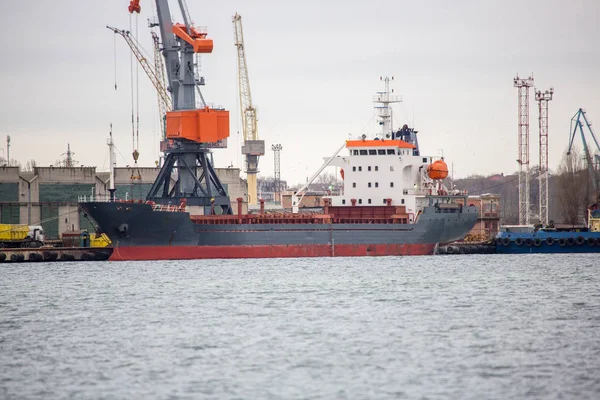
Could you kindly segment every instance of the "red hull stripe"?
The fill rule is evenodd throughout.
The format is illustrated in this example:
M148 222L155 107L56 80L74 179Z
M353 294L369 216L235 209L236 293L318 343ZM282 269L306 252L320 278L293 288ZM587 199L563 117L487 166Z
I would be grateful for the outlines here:
M433 254L435 244L378 244L374 245L362 244L336 244L334 248L328 245L269 245L247 246L144 246L115 248L110 259L112 261L135 260L166 260L189 259L238 258L281 258L290 257L294 258L307 257L320 257L381 256L418 255L428 255Z

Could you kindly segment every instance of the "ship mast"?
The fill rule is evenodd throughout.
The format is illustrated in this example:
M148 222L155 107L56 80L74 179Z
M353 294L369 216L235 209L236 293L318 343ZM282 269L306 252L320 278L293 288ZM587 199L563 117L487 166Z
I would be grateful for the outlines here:
M112 124L111 122L110 127L109 139L107 141L109 148L109 164L110 162L109 171L109 197L110 201L115 201L115 177L116 159L116 155L114 149L114 145L112 133Z
M393 88L390 93L390 80L394 79L393 75L391 78L386 76L385 78L381 77L380 78L385 84L385 88L383 92L377 92L373 99L378 115L378 123L381 128L381 133L382 138L390 137L393 129L392 122L392 108L389 104L401 102L402 100L401 96L391 95Z

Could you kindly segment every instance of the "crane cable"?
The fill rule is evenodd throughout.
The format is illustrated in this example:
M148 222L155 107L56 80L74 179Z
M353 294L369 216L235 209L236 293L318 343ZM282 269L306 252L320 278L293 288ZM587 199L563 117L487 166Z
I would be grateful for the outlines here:
M114 35L114 87L116 92L117 90L117 50L116 48L117 44L116 35Z
M134 110L135 106L134 101L135 101L134 96L134 89L133 58L133 54L134 53L130 52L130 79L131 85L130 83L131 95L131 111L132 133L132 145L134 151L135 149L135 125ZM132 27L132 16L130 13L129 18L129 30L131 33Z
M139 149L139 65L140 64L136 63L136 108L137 106L136 113L136 150ZM136 29L135 38L136 42L138 41L139 23L138 25L139 19L139 12L135 17L135 21Z

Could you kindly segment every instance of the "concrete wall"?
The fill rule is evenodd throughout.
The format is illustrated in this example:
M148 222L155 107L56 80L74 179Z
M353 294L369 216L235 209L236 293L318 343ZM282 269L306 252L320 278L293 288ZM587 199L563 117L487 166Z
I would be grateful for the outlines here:
M57 168L53 167L34 167L34 173L38 178L38 182L41 183L67 184L80 183L94 184L96 175L96 167L81 167L67 168L61 167Z

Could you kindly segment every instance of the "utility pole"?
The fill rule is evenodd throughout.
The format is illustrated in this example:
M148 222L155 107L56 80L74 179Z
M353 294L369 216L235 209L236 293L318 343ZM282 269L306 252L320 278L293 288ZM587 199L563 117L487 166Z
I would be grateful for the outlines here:
M517 161L519 165L519 225L525 225L529 224L530 198L529 141L529 88L533 86L534 80L531 76L524 80L517 75L514 79L514 87L518 87L518 157Z
M548 103L553 97L553 89L551 86L550 89L543 92L539 90L535 92L535 98L538 103L539 113L539 208L540 222L546 226L549 224L548 201L548 117Z
M274 200L281 202L281 198L280 167L280 154L282 150L282 144L275 144L271 146L274 153L274 177L275 175L274 181L275 187Z

